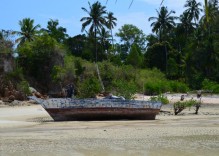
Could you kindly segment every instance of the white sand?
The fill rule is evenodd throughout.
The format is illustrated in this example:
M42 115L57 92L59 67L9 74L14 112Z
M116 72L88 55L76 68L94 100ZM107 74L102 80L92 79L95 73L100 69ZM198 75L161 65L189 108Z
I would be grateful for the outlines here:
M38 156L69 155L82 156L86 155L90 156L118 156L116 155L125 156L166 156L164 155L173 156L218 156L219 150L219 98L207 97L208 98L213 98L213 104L205 104L200 108L199 115L194 115L194 108L187 109L177 116L171 115L173 112L172 105L166 105L162 107L162 111L170 111L170 114L162 113L157 116L156 120L148 121L149 120L137 121L104 121L80 122L76 121L70 122L54 122L48 115L40 105L23 106L15 107L0 107L0 156L18 156L29 155ZM174 98L179 98L179 95L170 95ZM203 98L208 103L209 103L209 99Z

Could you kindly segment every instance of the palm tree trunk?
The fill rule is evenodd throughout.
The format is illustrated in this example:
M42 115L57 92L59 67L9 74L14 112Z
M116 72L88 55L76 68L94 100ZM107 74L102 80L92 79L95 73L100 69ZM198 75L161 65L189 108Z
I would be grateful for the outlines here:
M111 27L111 33L112 41L113 53L114 51L114 43L113 38L112 29ZM114 52L114 54L115 54L115 53Z
M105 89L105 88L101 78L99 68L97 62L95 64L96 66L98 78L100 82L101 88L102 86L102 90L104 93Z
M168 74L168 53L166 43L165 44L165 55L166 65L165 69L166 67L165 71L166 69L166 77Z
M95 26L95 51L96 55L95 58L96 56L95 61L97 72L98 78L100 82L102 89L102 91L105 91L105 89L101 78L100 73L97 62L97 36L96 38L97 34L97 30Z
M97 34L96 25L95 28L95 61L97 64Z
M203 0L205 1L205 11L207 22L208 24L209 20L209 16L208 5L208 1L207 0Z

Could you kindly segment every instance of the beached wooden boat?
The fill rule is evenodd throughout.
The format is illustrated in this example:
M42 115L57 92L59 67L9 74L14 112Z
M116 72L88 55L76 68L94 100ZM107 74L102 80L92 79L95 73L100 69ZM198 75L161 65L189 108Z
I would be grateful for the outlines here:
M34 97L28 97L31 99L42 105L42 106L55 121L63 121L86 120L116 120L120 119L139 120L154 120L156 116L159 112L162 105L161 102L149 101L128 100L118 99L83 99L61 98L52 98L45 100Z

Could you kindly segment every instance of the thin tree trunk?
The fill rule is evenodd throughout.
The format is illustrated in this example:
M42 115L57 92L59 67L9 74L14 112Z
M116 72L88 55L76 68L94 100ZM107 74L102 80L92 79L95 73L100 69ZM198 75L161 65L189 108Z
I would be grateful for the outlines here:
M95 55L96 53L95 60L96 64L97 62L97 36L96 38L97 34L96 25L95 27Z
M97 61L97 36L96 38L97 33L96 26L95 29L95 46L96 60L95 62L97 71L98 78L100 82L102 89L102 91L105 91L105 89L101 78L98 66Z
M209 15L208 2L207 0L204 0L205 4L205 11L207 22L208 24L209 20Z
M111 33L112 41L112 45L114 54L115 56L114 47L114 43L113 39L112 28L111 29Z
M102 81L100 74L99 68L97 62L95 64L96 66L98 78L100 82L102 89L103 93L105 90L105 88Z

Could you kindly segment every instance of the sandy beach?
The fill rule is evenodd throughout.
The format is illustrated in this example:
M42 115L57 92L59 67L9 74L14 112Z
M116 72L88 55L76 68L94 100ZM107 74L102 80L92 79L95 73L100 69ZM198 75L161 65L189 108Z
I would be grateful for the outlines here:
M173 109L172 104L164 105L161 113L157 115L156 120L144 120L130 121L126 120L114 121L90 121L54 122L46 112L40 105L28 104L22 104L19 106L6 106L0 101L0 156L21 156L25 155L38 156L56 156L60 155L71 156L124 156L162 156L166 155L171 156L218 156L219 150L219 96L210 95L202 97L202 106L199 111L198 115L194 115L194 108L187 109L177 116L173 115ZM172 101L178 100L180 97L179 93L174 95L168 95L168 98ZM146 100L149 98L138 95L138 99L142 98ZM189 95L187 98L191 98Z

